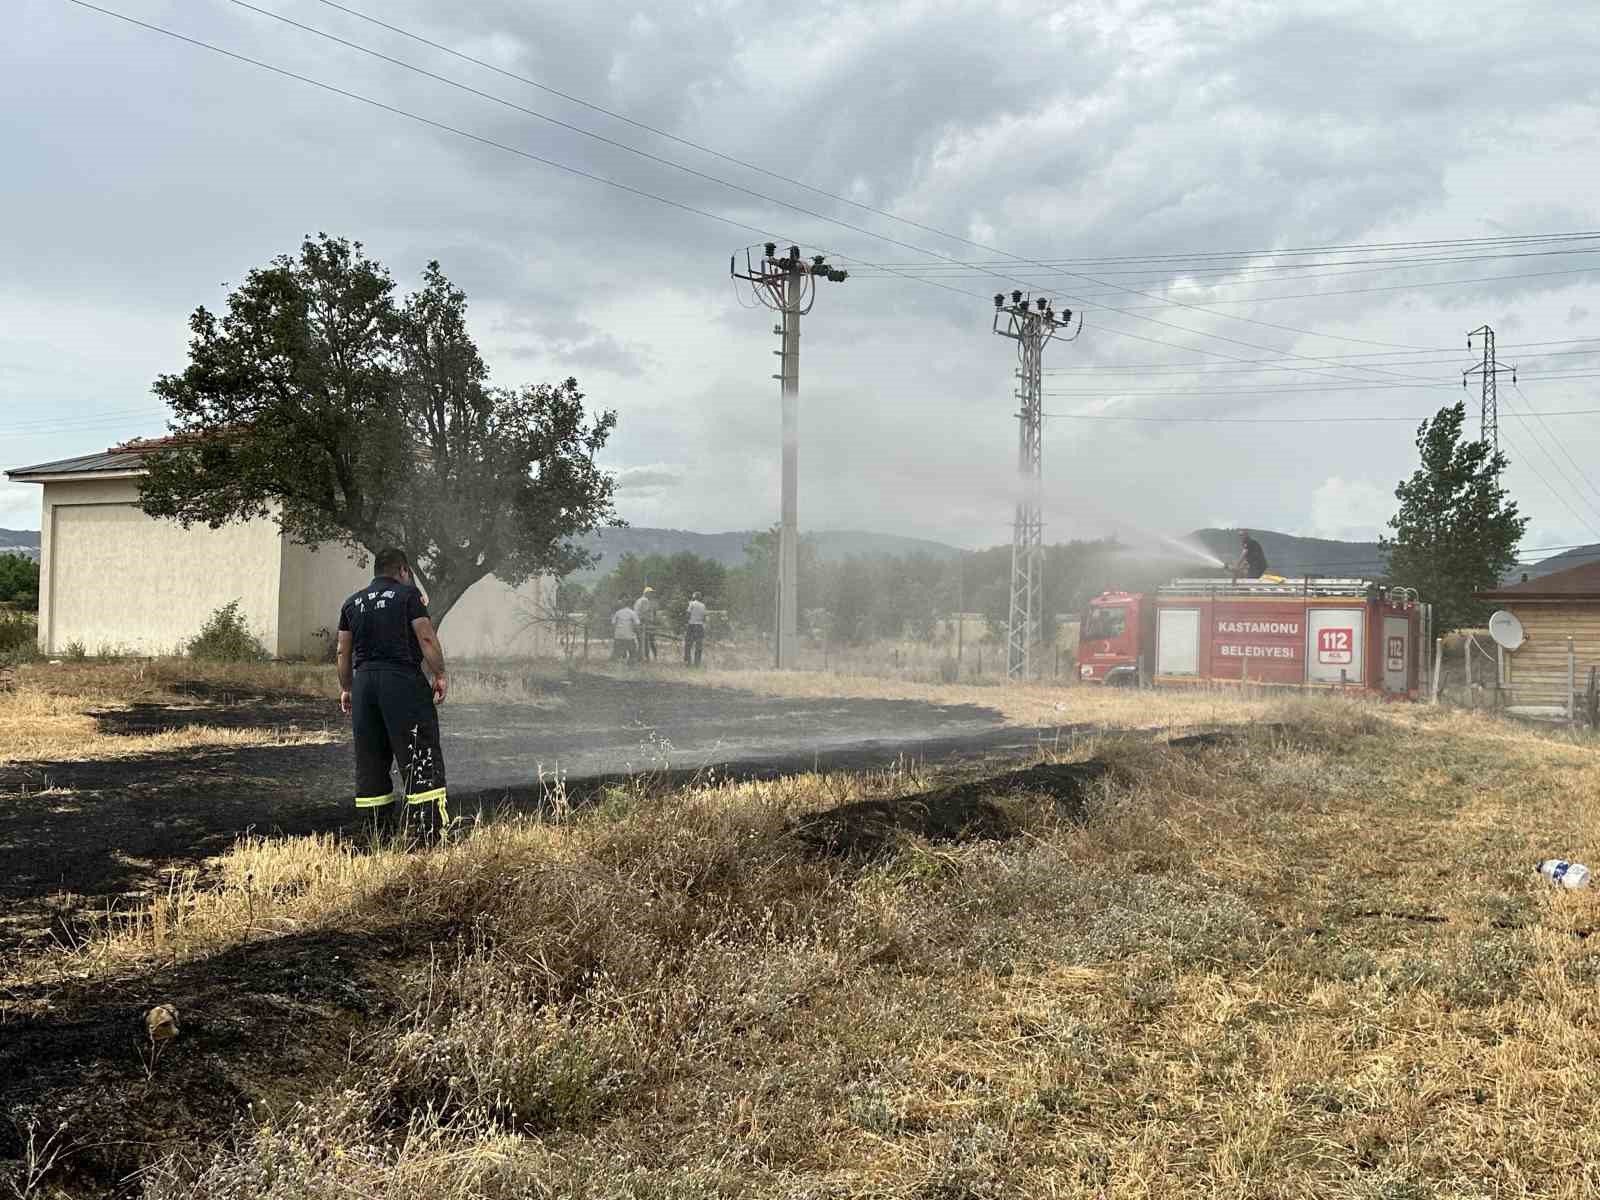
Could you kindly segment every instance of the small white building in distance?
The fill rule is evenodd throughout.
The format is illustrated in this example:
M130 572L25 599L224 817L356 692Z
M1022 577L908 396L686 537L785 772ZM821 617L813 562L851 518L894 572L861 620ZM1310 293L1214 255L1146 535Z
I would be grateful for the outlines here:
M269 519L211 528L149 517L139 508L138 489L147 442L134 441L97 453L6 471L9 480L42 485L39 639L42 652L58 656L75 644L89 653L178 654L219 607L238 599L243 617L270 654L280 658L325 657L344 599L371 578L369 563L336 543L312 549L292 541ZM441 621L439 635L449 657L520 658L559 654L554 628L539 619L553 608L555 579L539 576L514 590L490 576L471 588Z

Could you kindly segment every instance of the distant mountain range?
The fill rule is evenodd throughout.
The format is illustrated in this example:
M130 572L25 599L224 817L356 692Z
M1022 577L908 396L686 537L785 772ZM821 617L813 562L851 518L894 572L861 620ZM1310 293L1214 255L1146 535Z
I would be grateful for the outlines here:
M610 571L625 553L670 555L687 551L734 568L745 562L744 548L756 531L736 531L708 534L682 530L629 527L598 531L584 540L585 547L603 556L594 567L573 577L583 583ZM1267 555L1273 573L1292 574L1373 576L1382 571L1377 542L1354 542L1301 537L1269 531L1253 531ZM942 560L956 559L963 550L938 541L859 531L825 531L806 535L814 541L822 561L838 561L854 555L864 556L924 554ZM1238 531L1203 528L1184 540L1213 554L1228 564L1239 554ZM1181 554L1174 553L1174 562L1181 562Z
M603 556L596 566L573 577L584 583L610 571L624 554L671 554L688 551L732 568L745 562L744 546L755 536L755 530L703 533L684 530L631 527L598 531L584 540L585 546ZM1377 542L1347 541L1296 536L1267 530L1252 530L1267 556L1271 573L1286 575L1376 576L1382 573L1383 561ZM905 556L921 553L943 561L960 556L961 548L931 540L862 531L824 531L810 535L823 561L839 561L852 556ZM1531 579L1600 559L1600 544L1575 548L1509 573L1507 582L1518 582L1524 573ZM1184 540L1230 564L1239 554L1238 531L1209 528L1195 531ZM40 531L0 529L0 554L17 554L37 560L40 556Z
M0 554L14 554L36 560L40 557L40 535L38 531L0 529Z
M1252 535L1261 545L1267 559L1269 573L1286 576L1320 575L1370 578L1381 574L1384 568L1384 560L1377 542L1346 541L1305 537L1264 530L1251 530ZM1214 554L1226 564L1232 564L1240 554L1239 532L1235 530L1210 528L1198 530L1187 539Z
M1600 543L1571 549L1531 565L1516 568L1507 575L1507 583L1519 582L1525 574L1530 580L1578 566L1591 564L1600 559Z

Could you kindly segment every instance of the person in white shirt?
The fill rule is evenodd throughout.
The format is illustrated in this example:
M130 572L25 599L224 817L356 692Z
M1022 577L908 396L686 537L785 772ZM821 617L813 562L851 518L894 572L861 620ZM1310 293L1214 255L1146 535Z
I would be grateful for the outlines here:
M688 605L684 643L684 665L701 665L707 610L699 592L694 592Z
M638 650L638 641L639 619L634 609L625 604L613 613L613 646L612 659L632 663Z
M655 636L655 627L658 605L653 595L654 589L647 585L633 607L638 620L638 647L641 660L654 659L657 655Z

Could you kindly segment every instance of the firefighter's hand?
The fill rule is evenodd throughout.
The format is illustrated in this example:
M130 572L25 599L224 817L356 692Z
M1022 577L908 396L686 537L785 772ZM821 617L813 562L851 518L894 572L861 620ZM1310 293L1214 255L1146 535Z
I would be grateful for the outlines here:
M448 690L447 676L441 673L434 677L432 687L435 704L441 704L445 701Z
M347 715L351 713L352 709L352 698L350 690L342 690L340 696L340 704L341 712Z

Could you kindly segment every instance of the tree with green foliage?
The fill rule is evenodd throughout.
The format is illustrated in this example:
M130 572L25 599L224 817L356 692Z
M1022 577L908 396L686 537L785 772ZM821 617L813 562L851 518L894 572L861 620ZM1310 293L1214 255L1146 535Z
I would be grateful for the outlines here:
M727 606L734 621L764 635L774 630L775 618L779 527L775 525L769 529L756 533L745 546L745 563L727 573ZM810 535L802 535L797 550L797 578L798 612L801 616L818 607L823 591L818 569L818 558L815 541Z
M36 611L38 606L40 577L39 563L31 558L22 555L8 553L0 555L0 603L6 603L28 611Z
M1465 403L1443 408L1419 427L1415 441L1421 459L1418 469L1394 490L1401 507L1388 523L1395 536L1380 538L1390 581L1417 589L1434 607L1436 629L1441 633L1484 623L1490 607L1472 598L1474 592L1496 588L1515 563L1517 547L1528 523L1499 481L1508 459L1481 440L1464 440Z
M660 607L662 630L673 631L686 616L687 605L694 592L700 592L704 603L713 609L725 607L728 571L720 563L683 550L671 555L626 553L619 558L614 568L595 582L590 592L590 609L595 621L606 621L620 605L634 603L647 585L654 589L654 597Z
M828 639L835 644L856 645L865 642L877 632L874 627L873 614L875 598L880 595L878 573L873 568L875 564L862 557L852 556L829 572L831 579L826 595L828 615Z
M591 561L576 539L603 524L619 524L612 505L613 479L593 462L615 425L614 412L588 416L576 381L496 388L466 326L466 297L430 262L419 291L398 300L390 273L347 240L320 235L303 243L298 258L285 255L248 274L220 317L201 307L191 317L190 363L180 374L160 376L153 389L172 409L172 440L151 447L141 488L142 506L151 515L215 527L252 518L273 518L292 539L313 546L332 541L373 554L387 544L406 548L437 622L474 583L491 574L513 587L539 572L565 575Z

